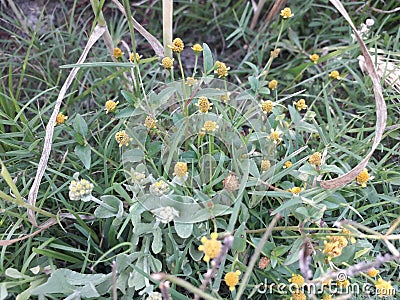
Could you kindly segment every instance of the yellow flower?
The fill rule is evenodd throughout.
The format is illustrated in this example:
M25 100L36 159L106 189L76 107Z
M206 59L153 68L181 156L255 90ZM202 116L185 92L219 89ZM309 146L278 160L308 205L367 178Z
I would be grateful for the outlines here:
M276 80L271 80L268 84L269 89L274 90L275 90L278 84L278 81Z
M309 160L308 160L311 165L320 166L321 164L322 156L320 152L316 152L312 154L309 158Z
M203 244L198 247L198 250L204 252L204 256L203 260L207 262L219 256L222 247L221 242L217 240L218 236L218 233L214 232L215 233L211 233L211 239L207 239L206 237L202 237L201 241L202 243Z
M292 278L288 280L292 284L297 286L297 288L299 288L303 286L305 281L303 277L304 276L302 276L298 274L292 274Z
M271 165L270 161L268 160L262 160L261 163L261 169L264 173L265 172L270 169Z
M193 45L192 49L196 55L197 55L203 51L203 49L201 45L197 43L194 45Z
M191 87L192 86L196 84L197 84L197 80L193 77L187 77L187 79L185 83L187 85Z
M116 47L117 48L114 48L113 52L113 56L117 59L123 56L123 54L124 54L120 48Z
M130 141L132 140L129 136L125 131L126 130L124 130L117 132L115 135L115 139L119 145L119 147L122 147L123 145L128 146Z
M110 113L108 112L113 112L115 111L117 106L119 103L119 101L115 102L112 100L108 100L107 102L106 100L105 106L106 114Z
M292 167L292 165L293 165L291 161L286 161L284 164L283 168L285 169L288 168Z
M339 80L340 78L341 80L340 74L337 70L333 70L329 75L330 78Z
M287 190L287 191L297 195L298 194L300 193L302 189L300 187L296 187L296 186L292 188Z
M270 100L265 101L261 100L261 104L259 105L261 108L264 114L266 114L272 111L274 106L274 103Z
M174 167L174 171L173 175L177 176L179 178L187 176L188 172L187 173L188 168L187 167L187 163L181 162L177 162Z
M307 109L308 106L305 104L305 100L303 99L298 100L300 101L294 102L294 104L296 107L298 111L300 111L304 109Z
M329 236L329 242L334 243L338 243L339 247L343 248L347 246L348 244L348 243L347 239L343 236Z
M380 273L379 270L375 269L376 268L372 268L367 271L368 276L373 277L375 277Z
M182 52L184 48L184 44L182 40L183 39L177 38L176 37L173 41L172 45L168 45L169 48L173 50L171 51L178 53Z
M216 64L215 62L217 68L216 69L214 72L215 73L218 75L218 78L224 77L228 76L228 72L230 69L230 67L227 67L224 62L216 61Z
M305 294L301 291L297 291L297 292L292 293L290 300L306 300L307 298Z
M173 65L174 59L169 57L164 57L162 60L161 65L166 69L172 69L173 67Z
M202 130L208 132L212 132L216 131L217 127L218 129L219 127L216 122L212 121L206 121L204 124L204 128L203 126Z
M322 287L325 286L329 286L331 284L332 280L333 279L328 279L326 280L321 283Z
M236 285L237 285L239 281L239 277L241 274L242 273L238 270L234 271L236 272L229 272L225 275L224 280L226 284L232 292L234 290Z
M142 57L142 55L139 55L137 52L136 54L133 52L131 52L129 58L130 61L133 62L134 62L135 57L136 58L136 62L139 62Z
M321 300L331 300L332 299L332 295L328 294L325 294Z
M209 102L208 98L203 96L202 96L198 98L198 102L195 105L200 109L198 110L202 113L208 113L208 111L212 109L213 104Z
M378 297L390 296L394 296L395 294L395 290L390 283L391 282L386 281L381 278L379 278L377 282L376 284L375 282L375 288L377 289L376 291L378 295Z
M357 184L359 184L363 187L364 187L368 186L366 184L367 182L370 178L369 174L367 169L365 169L357 175L356 180Z
M158 121L154 119L150 116L147 116L144 122L144 126L148 128L149 129L155 129L157 124L156 124Z
M341 248L338 242L330 242L324 241L324 248L323 253L327 255L329 260L332 258L340 256L342 253L342 246Z
M343 280L337 281L336 282L337 287L341 288L345 288L349 286L350 284L349 280L345 279L347 280Z
M312 62L314 62L314 64L317 64L319 60L320 56L319 55L314 53L315 54L310 55L309 57Z
M292 17L295 15L290 11L292 10L288 7L285 7L282 11L281 9L281 13L280 15L283 19L287 19Z
M351 243L353 244L357 241L356 240L352 235L352 232L349 230L345 228L342 228L342 233L348 238L349 238Z
M269 136L269 139L275 144L279 143L282 139L280 137L280 132L273 129L271 129L271 132Z
M69 116L66 116L62 113L58 113L56 117L56 121L55 125L64 124L68 117Z

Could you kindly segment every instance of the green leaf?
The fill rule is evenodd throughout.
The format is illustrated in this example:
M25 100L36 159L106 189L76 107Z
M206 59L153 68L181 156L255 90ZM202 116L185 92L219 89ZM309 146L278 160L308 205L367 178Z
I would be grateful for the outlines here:
M121 93L124 98L129 104L134 105L135 101L135 95L134 97L133 93L123 90L121 90Z
M86 122L80 114L77 114L73 123L73 127L75 131L81 135L82 137L86 137L88 131L88 127Z
M187 238L192 234L193 230L193 223L182 223L174 222L174 227L179 237L180 236L182 238Z
M356 250L356 245L354 244L355 245L351 245L344 248L341 255L332 259L332 262L336 265L340 265L340 264L345 262L346 263L353 261L354 261L355 254Z
M206 74L210 72L214 66L212 53L209 47L206 43L203 43L203 51L204 69L204 74Z
M284 263L285 266L290 265L298 261L299 259L299 252L300 248L304 241L304 239L300 238L294 242L288 255Z
M91 150L89 145L88 144L84 146L80 145L77 145L74 150L75 153L84 165L87 170L89 170L91 165Z
M162 240L162 232L160 228L158 227L157 226L153 232L154 239L151 245L152 250L154 254L158 254L162 249L163 245Z
M338 174L341 174L339 175L344 174L343 170L338 167L334 165L323 165L321 169L321 173L331 173L329 172Z
M123 152L123 163L130 162L139 162L143 160L145 155L142 149L132 149Z
M234 240L232 246L232 250L234 251L241 252L245 251L246 247L246 240L245 223L242 223L238 228L235 233L234 236Z
M82 274L71 270L65 269L60 269L53 271L50 277L47 282L37 287L32 290L32 295L36 295L59 294L69 295L75 292L79 293L82 298L88 298L99 297L100 295L95 287L101 285L111 285L111 275L99 274Z
M105 195L100 198L104 203L105 203L112 208L112 210L109 208L105 206L101 205L97 207L94 213L95 216L99 218L109 218L113 217L120 218L123 214L123 203L117 197L110 195Z

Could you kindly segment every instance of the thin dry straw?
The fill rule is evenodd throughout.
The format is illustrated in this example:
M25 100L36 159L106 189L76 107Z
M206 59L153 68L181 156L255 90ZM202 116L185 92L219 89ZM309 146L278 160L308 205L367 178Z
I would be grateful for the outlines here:
M59 94L52 114L50 118L49 122L46 127L46 132L44 145L41 158L38 165L38 168L35 179L29 193L28 198L28 203L35 207L38 192L41 180L44 174L48 161L50 154L52 144L52 140L54 132L54 128L56 121L56 117L59 112L62 101L68 89L78 72L81 67L74 67L71 71L65 82L62 87ZM106 30L106 27L96 25L96 26L87 43L82 54L77 63L80 64L84 62L90 50L99 38L103 35ZM34 226L38 226L35 218L35 212L31 210L28 210L28 219Z
M329 0L348 22L352 28L361 48L365 61L365 67L372 80L376 106L376 115L377 117L374 141L371 150L359 164L347 173L334 179L322 181L319 181L321 187L328 189L332 189L341 187L354 180L357 176L366 166L370 158L382 139L383 134L386 126L387 114L386 104L383 97L381 84L380 83L380 79L376 71L370 55L362 39L358 33L356 28L350 18L347 12L340 1L336 0Z

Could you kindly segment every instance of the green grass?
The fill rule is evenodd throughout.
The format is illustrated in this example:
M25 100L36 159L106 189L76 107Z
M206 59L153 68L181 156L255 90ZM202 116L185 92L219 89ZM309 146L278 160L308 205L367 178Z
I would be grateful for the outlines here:
M62 217L56 224L27 239L0 248L0 299L44 299L76 298L79 292L82 299L144 299L153 291L159 291L159 282L150 275L159 272L171 274L169 292L173 299L189 299L200 285L209 267L197 249L203 236L209 238L211 232L218 231L220 240L230 233L235 237L232 247L222 258L221 265L205 291L211 299L235 299L239 286L232 294L224 282L225 273L241 269L240 285L246 271L251 272L242 299L266 299L255 286L264 282L287 283L293 272L300 275L299 256L310 239L310 268L313 280L336 268L345 269L361 262L374 262L380 254L396 253L381 237L392 227L392 247L399 249L400 138L398 129L400 102L395 90L383 85L383 95L387 104L388 128L367 166L371 178L365 189L353 182L334 190L325 190L315 184L316 170L306 162L313 151L326 152L326 162L322 167L322 179L330 179L348 171L358 164L370 150L375 133L375 106L371 80L360 70L357 58L361 53L348 24L328 1L303 1L290 6L295 16L283 24L277 15L268 25L264 23L268 4L264 7L254 31L249 26L253 13L252 6L245 1L213 1L180 1L174 4L174 37L182 37L186 47L181 56L186 77L191 75L195 60L190 47L196 43L206 43L212 51L201 54L198 64L203 70L203 63L211 69L216 60L224 62L231 68L226 82L244 89L256 103L269 99L277 103L273 112L262 118L249 103L238 110L229 109L211 90L199 91L212 99L214 106L207 118L191 119L193 128L218 111L220 115L211 120L230 123L236 134L251 126L258 135L230 135L226 131L212 143L207 134L204 140L184 138L181 145L177 145L186 119L185 105L173 105L159 112L158 131L149 137L129 127L144 121L145 114L140 111L141 98L160 87L175 87L144 38L135 32L136 49L143 57L139 65L142 86L140 91L128 92L133 85L129 70L120 64L101 64L112 61L101 38L90 51L86 66L81 68L63 100L60 112L68 116L66 123L55 127L51 153L38 193L36 207ZM1 8L0 109L0 158L11 177L0 176L0 225L0 239L4 241L34 233L38 229L29 222L25 203L34 180L42 152L46 127L62 85L81 54L93 26L94 16L90 6L84 6L75 0L60 4L55 23L46 22L46 13L29 34L25 33L9 8ZM124 129L132 136L143 139L145 167L172 180L173 166L178 161L186 161L191 175L208 152L215 161L216 174L211 183L196 188L195 177L188 187L170 185L173 195L192 196L207 200L218 194L226 202L233 195L223 194L223 182L229 171L248 175L248 180L240 183L239 190L244 194L228 209L229 213L211 219L212 211L203 212L205 217L192 225L175 222L163 223L156 220L154 213L140 205L144 193L136 189L128 173L133 171L123 161L127 147L119 148L114 134ZM369 17L375 22L366 41L367 47L399 53L398 13L384 14L370 9L395 10L397 1L388 1L384 8L379 1L357 2L347 0L344 4L357 28ZM342 255L328 262L322 250L329 235L339 233L336 223L350 220L357 242L347 246ZM132 16L158 39L162 39L162 2L146 3L132 7ZM110 2L102 8L113 40L128 55L127 51L118 43L122 40L131 45L128 23ZM92 194L96 201L71 201L69 195L69 187L75 172L95 185ZM376 263L380 277L399 289L399 267L398 257L381 264ZM251 257L258 250L271 261L267 269L248 268ZM282 141L271 154L267 148L270 129L282 129ZM361 266L361 271L349 277L352 283L375 283L375 279L365 276L366 268ZM263 247L257 248L264 232L278 212L281 216ZM259 169L260 160L269 155L274 167L263 176ZM105 114L104 105L111 98L119 101L117 112ZM305 99L309 109L299 112L293 104L301 98ZM277 46L282 51L269 67L270 53ZM295 186L302 187L301 198L285 191ZM334 69L339 70L343 79L331 80L328 75ZM279 81L277 90L271 92L267 87L272 78ZM321 55L319 64L311 63L308 56L314 53ZM187 108L187 114L195 114L196 96ZM180 72L175 55L175 79L179 81ZM190 100L189 87L177 89ZM152 97L149 106L163 100L161 95ZM38 225L49 219L37 212ZM87 155L78 153L80 148L90 152L90 164ZM284 170L283 163L289 160L294 165ZM258 175L271 187L259 185ZM368 299L360 293L350 299ZM133 152L134 159L142 159L140 152ZM249 166L243 153L250 153ZM282 296L271 296L289 300L290 294ZM158 205L152 197L147 205ZM171 140L161 133L169 131ZM18 201L17 190L24 201ZM128 118L135 109L135 117Z

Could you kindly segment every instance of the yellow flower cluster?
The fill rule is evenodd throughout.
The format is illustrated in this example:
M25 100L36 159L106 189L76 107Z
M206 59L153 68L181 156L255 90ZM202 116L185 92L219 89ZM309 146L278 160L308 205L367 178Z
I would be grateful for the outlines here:
M298 111L300 111L306 109L307 109L308 106L306 104L304 99L300 99L299 101L295 102L294 103L294 104L296 107Z
M310 55L309 57L312 62L314 62L314 64L317 64L319 60L320 56L319 55L314 53L315 54Z
M376 277L379 273L379 270L375 269L376 268L372 268L367 271L368 276L372 277Z
M133 62L135 61L135 57L136 58L136 62L139 62L142 57L142 55L140 55L137 53L131 52L129 58L130 61Z
M230 67L227 67L225 63L218 61L216 61L216 68L214 72L215 73L218 75L218 78L225 77L229 76L228 75L228 71L230 70Z
M117 59L121 58L123 55L124 54L120 48L116 47L117 48L114 48L113 52L113 56Z
M105 106L105 110L107 115L109 112L113 112L115 111L117 106L119 103L119 101L116 102L112 100L108 100L107 102L106 100Z
M335 70L333 70L329 75L330 78L338 80L341 79L339 71Z
M88 181L84 179L82 179L78 181L72 180L69 186L69 198L72 200L79 200L86 196L90 195L93 189L93 184Z
M293 165L291 161L286 161L284 164L283 168L285 169L288 168L292 167L292 165Z
M149 129L155 129L157 126L157 122L159 122L151 117L152 116L147 116L144 122L144 126L148 128Z
M302 287L303 286L305 281L303 277L304 276L302 276L298 274L292 274L292 278L288 280L291 283L298 289Z
M301 291L296 291L291 295L290 300L306 300L307 298L305 294Z
M182 40L183 39L177 38L176 37L173 41L172 45L168 45L168 47L172 49L172 51L178 53L182 52L184 48L184 44Z
M379 298L393 296L395 295L395 290L391 284L390 282L386 281L381 278L380 277L376 283L375 282L375 287Z
M271 130L271 134L270 132L269 138L274 144L278 144L282 139L280 137L280 132L276 130L272 129Z
M320 152L316 152L314 153L310 156L308 161L309 161L310 164L316 166L320 166L321 164L322 156Z
M281 11L280 16L284 19L288 19L294 16L294 15L289 7L286 7L282 10Z
M161 64L164 68L168 70L168 69L172 69L173 67L173 65L174 59L169 57L164 57L161 62Z
M129 137L129 135L124 131L126 130L124 130L117 132L115 135L115 139L119 145L119 147L122 147L123 145L128 146L130 141L133 139Z
M219 256L222 246L221 242L217 240L218 238L218 233L214 232L215 233L211 233L211 239L205 238L207 237L202 237L201 240L202 245L198 246L198 250L204 252L204 256L203 260L207 262Z
M349 244L348 243L347 239L343 236L328 236L329 240L330 241L324 241L324 248L323 253L327 255L329 260L335 257L341 256L343 248L347 246Z
M197 43L196 44L192 46L192 49L196 55L197 55L203 51L203 49L201 45Z
M229 290L233 291L234 290L236 285L237 285L239 281L239 277L241 274L242 273L238 270L234 271L236 272L229 272L225 275L224 280L226 284L229 288Z
M268 84L269 89L274 90L277 88L278 82L278 81L274 79L275 80L271 80Z
M68 117L69 116L66 116L62 113L58 113L56 117L56 121L55 125L57 125L64 124Z
M274 103L270 100L265 101L261 100L261 104L259 105L261 108L264 114L266 114L270 112L272 112L274 105Z
M212 109L213 104L210 102L209 101L207 97L204 97L202 96L198 98L198 102L195 105L200 109L198 110L202 113L208 113L208 111Z
M363 187L364 187L368 186L365 184L369 181L370 177L370 176L367 169L365 169L357 175L356 180L357 184L359 184Z
M177 176L179 178L185 177L189 174L188 173L187 163L183 162L177 162L174 167L174 171L173 175Z
M302 190L300 187L296 187L296 186L292 188L287 190L287 191L292 193L296 195L300 193Z

